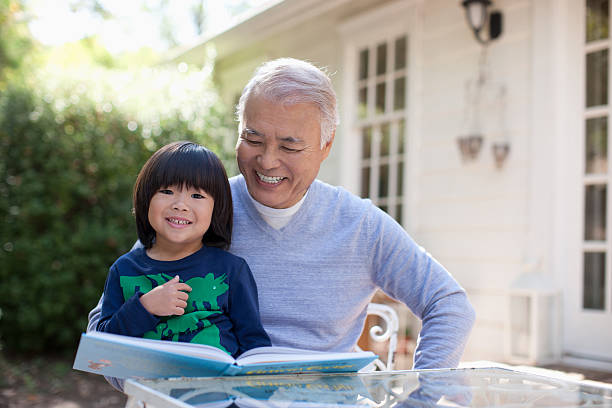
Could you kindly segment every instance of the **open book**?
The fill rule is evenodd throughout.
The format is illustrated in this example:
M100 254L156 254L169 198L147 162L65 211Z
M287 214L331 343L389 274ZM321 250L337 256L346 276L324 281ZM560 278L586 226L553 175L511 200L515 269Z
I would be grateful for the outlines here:
M146 339L99 332L92 332L82 334L73 367L75 369L118 378L153 378L252 375L319 372L355 372L363 368L378 357L374 353L368 352L347 352L333 353L278 347L262 347L249 350L236 359L218 348L205 345Z

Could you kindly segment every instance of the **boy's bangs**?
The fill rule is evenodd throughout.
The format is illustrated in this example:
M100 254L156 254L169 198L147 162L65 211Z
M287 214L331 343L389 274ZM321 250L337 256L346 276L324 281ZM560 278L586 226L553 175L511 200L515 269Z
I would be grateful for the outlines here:
M210 169L211 165L209 156L204 149L199 150L191 148L188 152L174 152L166 157L159 165L156 172L155 178L156 189L176 185L182 188L192 188L204 190L208 193L213 194L213 175L205 169Z

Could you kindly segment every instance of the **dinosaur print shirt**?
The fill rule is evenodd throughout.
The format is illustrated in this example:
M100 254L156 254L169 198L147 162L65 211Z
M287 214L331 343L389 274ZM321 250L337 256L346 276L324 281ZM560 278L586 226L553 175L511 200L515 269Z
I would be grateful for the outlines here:
M176 261L159 261L148 257L144 248L136 248L120 257L110 268L105 287L100 320L96 330L137 337L206 344L220 348L235 357L252 348L271 345L268 336L261 325L256 285L247 263L243 259L217 248L204 246L192 255ZM145 293L177 276L192 289L183 316L156 316L149 313L142 305L139 298Z

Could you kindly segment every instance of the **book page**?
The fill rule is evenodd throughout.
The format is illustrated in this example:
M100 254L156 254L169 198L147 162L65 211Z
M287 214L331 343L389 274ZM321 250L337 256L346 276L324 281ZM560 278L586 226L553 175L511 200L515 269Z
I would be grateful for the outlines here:
M91 332L86 335L90 337L109 339L116 342L154 349L187 356L200 357L232 364L235 361L232 356L215 347L201 344L177 342L161 340L156 340L133 337L125 336L102 332Z
M249 350L237 358L237 362L241 365L256 364L260 363L294 361L326 361L352 359L360 357L376 356L371 352L328 352L309 350L298 349L283 347L273 347L260 347Z

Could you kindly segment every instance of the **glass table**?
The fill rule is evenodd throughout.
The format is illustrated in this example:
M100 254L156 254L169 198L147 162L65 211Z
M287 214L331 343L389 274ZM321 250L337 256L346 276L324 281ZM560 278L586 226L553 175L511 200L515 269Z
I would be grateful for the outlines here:
M476 407L612 407L612 386L598 386L499 368L464 368L454 369L402 371L343 374L307 374L206 378L177 378L157 380L126 380L125 391L129 398L126 407L160 408L165 407L357 407L429 407L433 406Z

